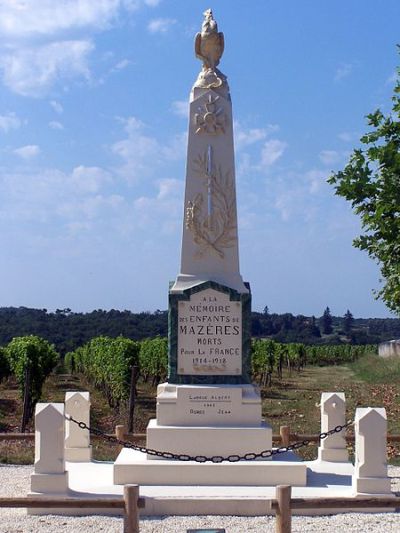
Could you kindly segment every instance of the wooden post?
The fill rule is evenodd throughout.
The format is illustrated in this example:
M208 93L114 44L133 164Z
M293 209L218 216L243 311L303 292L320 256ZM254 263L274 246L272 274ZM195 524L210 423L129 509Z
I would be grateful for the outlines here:
M117 439L120 440L124 440L126 432L126 429L124 425L116 425L115 430L115 434ZM118 447L119 452L123 449L123 445L119 445L119 449Z
M124 500L125 504L124 525L124 533L139 533L139 514L138 509L139 487L137 484L130 484L124 486Z
M276 497L277 501L276 516L276 533L291 533L291 508L290 504L291 498L291 486L285 485L281 485L276 487Z
M290 427L288 426L280 426L280 433L282 446L289 446L290 444Z
M130 395L129 399L128 422L128 432L133 434L134 428L134 414L135 402L136 384L138 373L138 366L132 366L131 372Z
M25 433L27 423L28 423L30 415L31 401L31 393L30 389L31 377L31 373L30 364L27 364L25 370L24 391L23 414L21 424L21 433Z

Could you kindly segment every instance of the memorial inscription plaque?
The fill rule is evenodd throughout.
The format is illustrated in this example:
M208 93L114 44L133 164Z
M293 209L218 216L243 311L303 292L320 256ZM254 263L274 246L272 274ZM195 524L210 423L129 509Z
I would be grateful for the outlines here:
M180 301L178 308L178 374L201 375L237 375L242 373L242 303L237 301L230 301L229 295L210 288L192 295L189 301Z
M231 288L212 281L206 281L179 293L169 292L169 382L179 384L237 384L250 382L250 319L251 297L249 285L246 283L247 293L240 293Z

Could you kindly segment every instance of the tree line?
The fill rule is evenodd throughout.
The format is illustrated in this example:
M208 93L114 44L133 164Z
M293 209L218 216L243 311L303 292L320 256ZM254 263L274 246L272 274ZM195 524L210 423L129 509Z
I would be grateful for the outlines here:
M0 311L0 346L5 346L15 337L30 335L40 336L55 346L58 352L62 355L74 350L98 336L116 337L121 336L135 340L141 340L158 336L165 337L168 331L168 312L164 311L134 313L127 310L97 310L87 313L77 313L67 309L58 309L54 312L49 312L45 309L2 307ZM320 317L271 313L266 306L263 312L252 312L251 328L253 337L267 337L282 343L298 342L306 344L373 344L400 337L400 319L389 318L383 319L370 318L366 319L354 318L349 310L343 317L332 316L328 306L323 312Z

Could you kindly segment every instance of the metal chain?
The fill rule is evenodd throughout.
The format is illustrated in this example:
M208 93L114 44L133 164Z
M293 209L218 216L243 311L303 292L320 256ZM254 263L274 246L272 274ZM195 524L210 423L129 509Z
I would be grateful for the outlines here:
M213 456L209 457L201 455L192 456L187 454L178 454L171 452L160 451L140 446L128 441L121 440L95 428L90 428L86 423L75 420L72 416L66 415L65 418L78 425L81 429L85 429L111 443L164 459L184 461L193 461L201 463L209 462L218 463L225 461L232 462L236 462L244 460L249 461L260 459L265 459L273 456L302 448L309 445L313 441L307 440L299 441L287 446L283 446L278 448L264 450L258 453L250 452L243 455L233 454L226 457L220 456ZM319 442L327 437L340 432L355 423L351 420L343 425L339 425L329 431L323 432L318 435Z

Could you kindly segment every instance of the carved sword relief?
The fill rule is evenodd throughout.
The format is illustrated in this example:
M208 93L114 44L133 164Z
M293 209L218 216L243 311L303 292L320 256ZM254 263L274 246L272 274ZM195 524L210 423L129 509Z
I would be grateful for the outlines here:
M207 250L213 250L222 260L225 256L224 249L232 247L236 244L237 234L236 209L233 173L231 169L224 172L220 165L214 165L212 148L209 144L205 153L198 156L193 162L193 172L203 179L206 193L199 192L194 198L187 203L185 214L185 224L187 229L191 231L194 241L199 247L195 255L200 259Z

